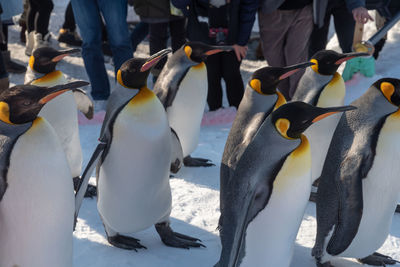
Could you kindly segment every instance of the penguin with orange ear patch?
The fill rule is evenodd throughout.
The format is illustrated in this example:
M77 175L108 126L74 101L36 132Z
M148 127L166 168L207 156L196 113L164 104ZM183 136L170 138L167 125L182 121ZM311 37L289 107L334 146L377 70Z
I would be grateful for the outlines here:
M311 189L311 156L309 144L306 136L302 134L310 125L332 114L353 109L355 108L350 106L326 108L320 108L301 102L292 102L281 106L264 119L259 128L237 162L232 168L232 178L226 183L220 185L225 193L221 197L221 214L219 227L222 249L220 260L216 266L221 267L255 266L276 267L288 267L290 263L295 240L308 200Z
M74 198L73 186L70 169L62 146L53 128L44 118L38 117L39 112L47 102L77 87L89 84L85 82L73 82L68 84L59 85L52 87L40 87L32 85L18 85L0 92L0 232L1 240L5 245L0 246L0 266L49 266L72 267L72 261Z
M104 146L102 150L96 150L92 158L98 160L97 177L98 196L97 207L103 222L109 243L120 248L134 250L145 248L137 239L122 234L135 233L144 230L154 225L164 244L168 246L184 248L204 246L197 239L171 231L169 218L172 202L171 191L169 181L169 172L171 163L172 145L172 136L165 109L154 93L147 88L147 80L150 70L160 59L168 54L171 50L165 49L146 59L134 58L123 63L117 74L118 87L111 95L109 99L106 114L101 131L99 147ZM78 191L80 202L91 171L88 175L83 175L82 187ZM92 166L96 164L96 160L91 161Z
M66 92L53 100L41 110L40 115L46 119L53 127L59 137L67 157L73 178L75 183L77 182L81 173L83 160L79 135L78 120L78 109L84 113L87 118L91 119L93 116L93 103L82 89L74 88L74 90ZM68 55L79 52L79 49L74 49L58 51L50 47L42 47L35 50L30 57L28 69L25 76L25 82L37 86L53 86L66 83L67 81L63 73L56 69L58 62ZM95 188L91 187L87 196L93 196L96 192Z
M334 133L325 161L322 171L317 193L317 236L313 251L318 266L331 266L330 260L335 257L347 257L356 258L364 264L383 266L397 263L392 258L374 252L379 249L386 239L389 233L393 215L400 197L400 182L399 178L400 166L398 161L400 154L400 80L393 78L384 78L377 81L358 99L351 103L357 110L343 114Z

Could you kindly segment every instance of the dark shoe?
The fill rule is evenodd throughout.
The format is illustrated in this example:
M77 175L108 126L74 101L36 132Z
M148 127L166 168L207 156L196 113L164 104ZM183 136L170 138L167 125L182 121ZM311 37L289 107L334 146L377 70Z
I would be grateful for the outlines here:
M11 60L9 51L3 51L1 52L4 60L5 68L6 66L6 71L10 73L22 73L26 72L26 66L19 64Z
M74 31L71 31L67 29L63 29L63 28L59 30L58 42L64 43L71 46L82 46L82 41L78 34Z
M9 88L9 78L7 77L3 77L5 78L1 78L0 81L0 92L4 90Z

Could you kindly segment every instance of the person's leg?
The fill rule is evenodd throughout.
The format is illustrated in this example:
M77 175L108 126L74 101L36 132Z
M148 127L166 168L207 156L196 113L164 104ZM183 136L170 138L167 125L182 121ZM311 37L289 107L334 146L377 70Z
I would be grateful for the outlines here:
M208 56L206 63L207 69L208 94L207 97L207 102L209 106L210 111L216 110L222 107L222 96L223 98L222 91L221 83L222 71L221 73L222 63L221 65L222 58L220 53Z
M285 57L286 65L291 65L296 64L307 61L308 57L309 43L309 38L313 29L313 20L312 7L313 6L309 5L293 12L294 20L288 31L285 47ZM290 98L292 97L297 87L299 81L303 74L305 70L301 70L288 78L290 86L289 93Z
M32 32L35 28L35 19L38 11L38 7L36 1L34 0L28 0L28 4L27 17L26 21L27 23L27 29L28 33Z
M279 10L278 10L268 14L264 14L260 11L258 15L260 32L260 39L262 46L264 57L268 63L269 66L280 67L285 66L284 47L285 40L287 31L290 24L286 20L289 18L283 17L283 13ZM278 87L285 97L289 97L289 91L290 85L286 78L285 80L281 81Z
M106 0L98 0L99 6L105 21L105 23L107 30L108 39L111 49L114 61L115 73L125 61L133 57L133 53L131 45L128 27L126 20L127 14L127 0L116 0L112 1Z
M326 47L328 40L327 41L329 30L331 14L331 10L328 3L328 5L324 20L324 25L320 28L316 25L313 26L313 28L309 41L309 49L308 53L309 57L311 57L317 52L326 48Z
M178 18L180 19L175 19L169 22L169 26L171 38L171 47L173 51L174 52L180 48L182 47L182 46L186 41L185 37L186 35L186 18Z
M168 33L168 22L164 22L166 23L150 23L149 26L149 35L150 51L150 55L151 55L167 47ZM165 58L161 59L154 68L153 68L151 72L155 78L156 79L160 73L163 67L167 60L166 56Z
M75 30L76 30L76 24L74 16L72 6L70 1L65 12L65 19L62 27L59 31L58 41L69 45L76 46L80 46L82 45L82 41L81 39Z
M2 55L3 59L7 72L12 73L24 73L26 70L26 66L24 65L19 64L12 60L11 57L10 51L8 51L8 25L3 24L2 26L2 30L4 37L4 39L2 43L0 43L0 51Z
M148 35L149 31L149 27L148 23L142 22L142 21L137 24L131 33L130 36L132 48L133 51L136 51L137 47L145 38Z
M62 27L63 29L67 29L73 32L76 28L76 25L74 16L71 2L68 3L65 13L65 19Z
M339 44L343 52L347 53L352 51L352 45L354 33L355 23L353 16L344 3L343 4L332 9L332 14L334 18L335 29L338 38Z
M36 32L39 33L44 37L48 33L48 29L50 18L50 16L54 6L52 0L33 0L36 4L38 8L38 15L36 16L35 23L34 27Z
M82 51L82 57L84 61L86 71L89 77L92 90L91 95L94 100L104 100L108 98L110 93L110 87L107 73L104 64L104 59L101 46L101 21L100 12L96 0L87 0L83 1L77 0L71 0L76 22L81 32L83 38Z
M232 51L227 53L221 53L222 59L222 72L224 80L226 84L226 90L228 101L230 106L238 107L242 99L244 92L244 87L242 77L240 71L240 66L241 62L238 61L234 52Z

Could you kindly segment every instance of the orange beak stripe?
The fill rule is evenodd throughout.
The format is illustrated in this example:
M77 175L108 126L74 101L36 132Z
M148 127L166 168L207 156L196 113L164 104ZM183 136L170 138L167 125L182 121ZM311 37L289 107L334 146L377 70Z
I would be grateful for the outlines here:
M52 59L51 61L53 62L57 62L61 61L64 57L68 56L70 54L62 54L53 58Z
M217 54L215 53L223 52L223 50L219 49L212 49L214 50L210 50L205 53L205 54L209 56L210 55Z
M292 70L288 72L287 72L279 77L279 80L282 80L292 75L300 70L301 69L296 69Z
M329 112L324 114L317 116L319 117L314 118L312 122L314 123L323 119L331 115L338 113L339 112Z
M63 89L65 90L61 90L50 94L42 98L39 102L40 104L44 104L49 102L51 100L58 96L67 91L69 91L69 89Z

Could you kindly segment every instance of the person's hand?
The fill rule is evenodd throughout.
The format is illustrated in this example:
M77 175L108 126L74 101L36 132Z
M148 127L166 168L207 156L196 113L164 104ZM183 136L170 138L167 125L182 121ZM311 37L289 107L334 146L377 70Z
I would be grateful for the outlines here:
M238 60L239 61L245 57L247 53L248 47L246 46L242 46L235 44L232 46L234 49L235 53Z
M368 22L368 20L374 21L374 19L369 15L368 10L364 7L359 7L352 10L353 16L355 21L360 23L364 24Z

